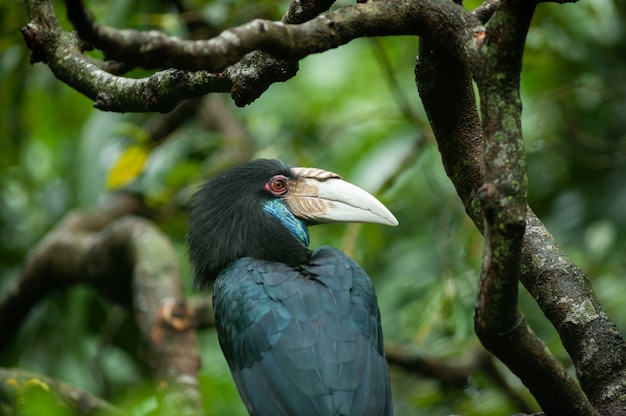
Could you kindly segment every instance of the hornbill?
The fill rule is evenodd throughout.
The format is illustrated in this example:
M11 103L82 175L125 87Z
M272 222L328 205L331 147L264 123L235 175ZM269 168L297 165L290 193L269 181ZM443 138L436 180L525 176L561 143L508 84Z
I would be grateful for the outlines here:
M285 415L289 416L330 415L380 416L393 414L388 369L384 353L379 308L372 283L361 267L339 250L327 246L310 251L308 225L330 222L366 222L397 226L396 218L373 196L331 172L313 168L291 168L276 160L255 160L229 169L210 180L198 191L190 208L187 238L190 259L194 269L194 284L201 287L213 282L213 306L219 342L243 402L251 415L270 416Z

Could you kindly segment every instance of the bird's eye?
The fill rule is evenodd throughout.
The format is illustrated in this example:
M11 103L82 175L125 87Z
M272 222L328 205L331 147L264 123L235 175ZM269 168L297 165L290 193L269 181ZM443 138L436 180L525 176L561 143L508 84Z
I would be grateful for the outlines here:
M265 185L265 189L275 195L281 195L285 194L288 190L289 186L288 178L282 175L276 175Z

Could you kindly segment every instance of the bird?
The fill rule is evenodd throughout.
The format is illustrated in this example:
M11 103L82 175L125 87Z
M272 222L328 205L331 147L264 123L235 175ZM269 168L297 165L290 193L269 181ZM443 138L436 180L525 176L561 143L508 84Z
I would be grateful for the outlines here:
M379 308L373 284L360 266L340 250L326 246L310 249L309 227L318 224L337 222L363 222L396 226L398 222L391 212L375 197L332 172L316 168L291 167L277 160L257 159L230 168L210 179L197 191L189 208L187 239L189 256L193 271L194 286L200 289L213 285L213 308L218 339L240 396L249 414L257 416L328 416L332 415L385 416L393 415L393 409L389 372L384 350Z

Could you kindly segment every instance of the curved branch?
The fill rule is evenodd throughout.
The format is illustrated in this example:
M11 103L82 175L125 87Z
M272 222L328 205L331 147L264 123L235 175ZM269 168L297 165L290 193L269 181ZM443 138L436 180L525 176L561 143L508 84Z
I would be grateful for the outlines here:
M544 410L572 414L592 414L593 410L573 379L528 327L517 308L517 278L519 274L519 259L524 229L519 223L519 211L511 219L494 214L509 207L488 205L487 227L492 234L486 237L486 261L477 307L477 329L482 341L520 377L536 396ZM468 214L482 231L484 224L483 209L478 199L478 190L485 181L484 149L482 140L483 132L478 115L470 76L458 59L443 52L434 38L423 37L420 42L420 53L416 71L417 85L436 137L446 170L462 200ZM504 175L504 181L498 179L499 173L509 173L504 167L491 164L489 177L507 192L517 191L518 203L525 205L525 191L506 184L510 177ZM489 148L491 160L514 162L520 155L520 145L502 149L496 144ZM494 135L500 131L501 111L500 107L484 117L485 129L493 141ZM490 68L491 62L482 62L477 69L488 82L496 78ZM512 222L514 235L498 234L500 229L493 230L495 219L505 232L512 229L505 223ZM484 196L488 204L493 200L493 187L482 189L492 193ZM497 102L505 107L512 96L506 96ZM519 118L517 101L513 100L513 115ZM517 246L504 244L510 239L517 241ZM514 141L520 138L514 131L511 137ZM514 151L505 157L498 152ZM523 169L515 174L524 176ZM504 91L518 91L513 87ZM494 95L500 90L493 88ZM491 31L488 36L496 36Z
M101 233L100 242L93 245L87 254L94 262L120 262L120 255L123 255L122 263L128 262L131 266L132 274L131 278L134 310L141 334L148 351L147 357L160 392L162 414L197 415L201 407L201 401L197 376L200 366L200 358L198 350L193 309L187 306L177 256L168 238L146 220L138 217L125 217L114 222Z
M522 257L523 261L521 280L558 332L565 348L572 359L580 384L592 403L602 415L626 415L626 387L623 382L626 378L626 343L620 331L607 314L595 295L588 276L572 262L534 213L529 209Z
M148 111L169 112L183 99L200 97L210 92L229 92L233 83L224 76L202 71L191 72L176 70L164 70L146 78L135 79L116 76L102 70L83 55L80 49L80 42L73 33L63 32L58 23L54 29L46 31L40 24L30 22L22 31L28 46L33 50L34 58L47 64L55 75L59 79L94 101L94 107L102 110L124 112L143 112ZM42 41L43 36L46 40Z
M194 98L209 92L225 92L230 91L237 105L245 105L261 95L271 83L287 80L296 73L298 60L308 55L335 48L359 37L374 36L438 34L447 50L456 54L474 54L484 30L473 15L455 3L430 0L416 0L397 2L376 0L343 8L323 14L301 24L291 24L259 20L231 29L212 39L201 41L183 40L166 36L159 32L141 32L129 30L118 30L93 22L83 10L70 0L68 6L80 34L91 44L103 50L108 58L118 59L128 66L138 64L152 68L170 67L175 69L158 72L150 77L137 80L114 76L105 72L81 54L86 45L72 33L65 32L60 28L49 0L27 0L26 5L31 22L22 30L26 41L33 52L33 62L42 61L49 65L58 78L94 101L97 108L110 111L169 111L183 99ZM314 3L319 11L329 3ZM304 14L292 18L297 21L309 16Z
M148 78L134 79L111 75L93 63L93 59L82 55L85 45L73 32L66 32L60 27L51 4L48 0L31 0L26 2L27 10L31 21L22 30L26 43L33 52L31 62L46 62L56 77L94 101L96 108L109 111L131 111L135 112L152 111L166 112L172 110L181 100L198 97L213 91L229 92L233 82L225 76L204 71L191 72L172 70L158 72Z
M228 92L232 86L231 81L225 77L204 71L190 72L175 70L164 70L146 78L135 79L116 76L104 71L94 64L81 53L78 40L73 33L62 32L59 26L55 32L50 31L44 35L47 39L46 43L37 41L42 35L42 28L32 21L22 30L27 43L39 60L45 62L59 79L94 101L94 107L102 110L124 112L143 112L147 111L170 112L181 100L199 97L211 92Z
M79 283L89 285L114 301L133 307L143 341L148 353L146 357L160 391L161 406L165 414L197 414L200 409L200 398L197 375L200 363L195 330L193 309L186 307L183 285L176 254L168 238L147 220L137 217L121 216L138 208L123 200L115 205L90 213L74 213L55 228L33 251L15 285L0 301L0 313L13 319L0 319L0 329L3 341L9 339L29 309L51 289L62 289L70 285Z
M370 36L415 35L427 34L437 28L439 34L450 39L446 46L459 51L470 45L473 38L472 32L481 26L477 19L463 8L453 3L445 3L422 0L406 2L375 1L343 7L333 12L323 14L300 24L288 24L263 20L255 20L244 25L226 30L218 36L208 40L184 40L155 31L120 30L96 23L85 9L81 0L66 0L68 16L82 39L105 53L107 58L122 61L131 65L140 65L146 68L172 68L218 72L240 60L246 54L255 50L261 50L277 57L295 60L341 46L356 38Z
M535 215L527 208L526 229L522 243L521 281L536 300L546 316L558 331L565 347L572 358L583 389L600 412L611 414L624 414L624 400L616 400L615 391L624 398L624 387L620 381L626 377L624 370L625 343L617 328L603 310L591 288L588 277L574 265ZM477 200L477 191L484 183L483 149L480 140L482 134L476 111L461 111L475 107L470 78L463 75L463 66L441 51L432 39L421 38L420 57L416 70L418 88L438 142L445 168L465 206L467 213L483 232L483 212ZM585 396L575 392L579 389L563 369L555 374L565 379L550 381L545 377L539 385L551 387L558 384L563 386L562 403L575 403L587 412L592 412ZM551 362L555 357L545 356L537 359L543 363ZM497 99L495 99L495 114L499 114ZM488 160L495 162L493 155Z
M11 339L31 309L35 305L52 290L63 289L78 283L91 283L93 276L88 273L78 273L82 265L78 253L82 253L91 233L99 231L112 221L123 215L140 212L144 207L137 198L128 194L118 194L100 210L71 213L35 247L29 256L18 278L14 280L13 285L3 292L0 298L0 316L12 318L10 319L0 319L0 351ZM64 273L71 269L73 273Z
M526 223L533 220L533 215L527 214L526 173L521 128L521 99L519 95L523 52L526 35L534 10L534 4L523 1L503 1L491 20L486 39L481 71L475 74L480 93L485 143L485 184L478 195L484 197L483 204L486 221L485 237L486 245L476 317L477 332L483 341L496 346L506 357L510 352L506 338L518 333L520 337L528 338L528 332L519 330L515 321L520 319L520 311L514 311L512 305L516 305L518 281L521 277L521 263ZM608 319L603 319L604 329L595 324L593 334L612 333L600 353L597 345L585 345L575 340L566 340L568 325L552 321L559 332L575 364L581 385L594 406L603 414L606 406L610 400L611 412L624 410L624 399L616 401L615 389L625 392L623 383L614 381L625 374L624 353L626 347L622 338ZM601 309L594 296L583 299L567 296L553 298L575 310L574 315L565 319L577 335L581 324L585 325L596 320ZM539 383L529 387L542 404L541 396L550 399ZM546 410L558 415L564 411L559 405ZM593 414L592 409L581 409L575 414ZM518 373L526 371L523 365L518 367ZM518 357L510 357L510 363L516 362ZM570 272L570 280L576 278L576 274ZM592 361L588 354L599 358ZM539 350L532 355L542 356Z

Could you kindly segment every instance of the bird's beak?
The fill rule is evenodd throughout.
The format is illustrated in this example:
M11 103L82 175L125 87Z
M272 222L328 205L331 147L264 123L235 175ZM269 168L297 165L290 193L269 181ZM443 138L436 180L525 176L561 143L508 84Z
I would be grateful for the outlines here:
M390 211L376 198L362 189L348 182L341 180L339 175L316 168L292 168L292 172L297 179L290 181L288 192L284 196L285 201L294 215L310 224L340 222L353 222L374 223L394 226L398 225L398 221Z

